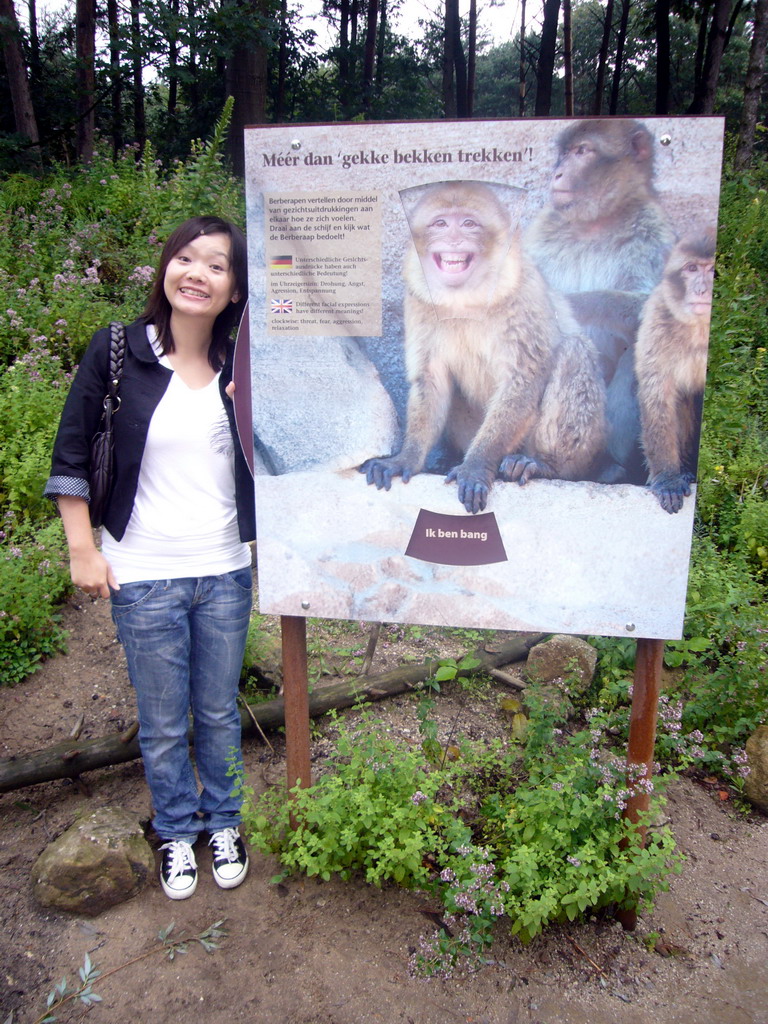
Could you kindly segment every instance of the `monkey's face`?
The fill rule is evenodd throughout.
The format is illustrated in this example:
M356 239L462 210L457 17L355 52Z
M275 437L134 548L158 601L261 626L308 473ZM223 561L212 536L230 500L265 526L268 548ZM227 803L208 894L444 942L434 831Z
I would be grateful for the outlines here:
M424 193L409 215L409 223L413 244L406 255L404 274L408 291L441 308L443 315L454 317L481 315L493 295L512 242L510 214L487 185L477 182L462 181L434 185Z
M715 274L714 261L690 260L681 267L678 275L685 308L691 315L710 318L711 313L714 278Z
M474 211L462 208L439 210L429 219L420 234L417 244L428 280L453 288L461 287L469 281L482 263L482 256L486 249L490 234Z
M583 222L596 222L612 212L616 204L617 188L618 161L588 138L577 142L560 156L553 173L550 186L552 203L555 209L565 214L566 219Z
M599 224L608 221L634 197L639 185L649 186L652 172L652 154L651 139L647 130L634 122L598 122L592 121L569 130L559 139L558 159L551 178L550 189L552 205L570 221Z
M581 140L561 153L553 173L550 186L552 201L556 209L567 209L579 200L580 194L586 190L588 180L591 176L591 170L599 159L599 154L593 145L587 140Z

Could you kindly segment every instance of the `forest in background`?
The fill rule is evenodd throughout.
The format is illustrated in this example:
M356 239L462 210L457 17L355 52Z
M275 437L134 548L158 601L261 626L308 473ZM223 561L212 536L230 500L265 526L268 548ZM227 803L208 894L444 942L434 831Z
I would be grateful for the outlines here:
M748 165L755 145L764 147L765 102L761 95L768 24L768 0L507 0L510 42L495 43L490 30L493 0L442 0L403 35L405 0L322 0L322 12L308 22L299 3L275 0L72 0L60 13L39 15L35 0L0 0L0 21L4 58L0 76L0 170L33 169L46 165L91 160L96 139L108 140L115 156L127 145L142 153L147 142L164 162L188 157L192 140L209 136L228 96L233 99L228 151L236 173L242 173L242 128L251 123L620 114L725 114L734 143L736 167ZM496 12L493 19L497 29L504 16Z

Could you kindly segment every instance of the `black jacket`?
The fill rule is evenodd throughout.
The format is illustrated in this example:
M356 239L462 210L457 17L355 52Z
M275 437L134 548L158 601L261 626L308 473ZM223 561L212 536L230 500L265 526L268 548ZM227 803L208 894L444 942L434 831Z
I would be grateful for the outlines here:
M117 541L122 539L132 512L150 420L171 379L172 371L160 364L149 343L144 321L136 321L126 327L127 341L122 377L119 388L120 408L114 415L114 485L104 515L104 526ZM91 441L99 426L107 387L110 340L109 327L96 332L80 364L64 406L53 452L51 474L44 492L48 496L69 495L89 499L89 469ZM255 502L253 481L240 445L236 429L233 402L226 396L225 388L231 380L234 348L231 344L220 378L220 391L234 440L236 507L241 541L248 542L255 538Z

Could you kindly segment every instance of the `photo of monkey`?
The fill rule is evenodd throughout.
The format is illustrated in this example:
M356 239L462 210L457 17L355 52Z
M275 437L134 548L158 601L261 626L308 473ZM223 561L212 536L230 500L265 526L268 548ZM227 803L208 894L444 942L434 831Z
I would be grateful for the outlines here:
M598 349L607 390L608 443L597 479L607 483L644 483L647 477L640 446L640 427L633 353L641 311L648 296L661 278L666 259L677 237L661 206L654 186L655 142L649 130L637 121L622 119L588 120L571 125L557 137L557 158L550 182L550 200L526 232L525 247L547 281L567 295L578 321Z
M412 242L406 254L403 273L406 287L404 306L405 355L409 384L406 431L401 449L394 456L370 459L361 467L369 484L389 490L394 476L406 482L423 469L428 453L445 431L462 461L449 471L447 481L456 481L459 502L472 514L484 510L495 478L524 483L534 478L577 480L588 478L605 441L605 390L593 344L580 331L561 296L548 287L538 270L524 257L509 214L490 187L479 181L440 182L427 189L410 215Z
M698 447L712 299L724 123L720 118L578 118L267 126L246 130L251 385L258 537L259 601L262 613L666 639L681 636L695 505Z
M676 245L667 262L661 283L654 289L644 309L636 346L635 365L642 430L642 444L649 475L649 485L662 508L670 514L679 512L696 474L715 269L715 239L713 233L702 237L685 239Z

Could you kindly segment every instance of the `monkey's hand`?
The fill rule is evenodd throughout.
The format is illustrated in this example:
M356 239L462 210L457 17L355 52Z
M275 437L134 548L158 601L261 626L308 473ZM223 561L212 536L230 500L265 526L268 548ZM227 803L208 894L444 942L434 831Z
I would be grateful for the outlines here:
M677 513L682 508L684 499L691 494L690 485L692 479L690 474L681 474L670 471L664 471L656 474L650 481L650 488L664 510L670 514Z
M502 461L499 468L499 477L507 481L516 481L522 486L532 479L536 478L553 479L556 475L553 469L543 461L523 454L507 455Z
M404 483L407 483L417 470L399 454L385 458L376 458L368 459L359 467L359 471L366 474L367 483L375 485L379 489L390 490L392 479L397 476L401 477Z
M484 467L466 461L450 470L445 479L446 484L456 480L458 498L468 512L475 514L484 510L493 483L494 475Z

